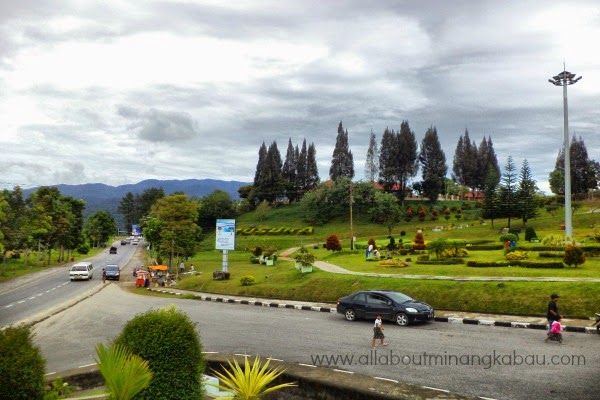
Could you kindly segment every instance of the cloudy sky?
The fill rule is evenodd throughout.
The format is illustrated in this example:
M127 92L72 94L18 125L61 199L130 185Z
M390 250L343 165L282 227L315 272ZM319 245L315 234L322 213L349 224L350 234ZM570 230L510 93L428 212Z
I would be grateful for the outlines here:
M466 129L478 145L485 136L491 136L502 169L509 154L519 169L526 158L541 190L548 191L547 179L563 141L563 90L547 81L565 68L584 78L568 90L570 135L582 136L591 158L600 161L600 54L596 40L600 37L600 4L596 0L546 1L415 1L259 0L237 1L207 0L176 1L130 0L21 0L0 2L0 187L93 183L117 185L149 179L209 178L252 182L261 144L276 141L283 158L290 137L294 145L315 142L321 180L327 179L339 121L348 131L357 180L362 179L370 131L380 140L385 127L398 131L402 120L407 120L420 143L428 127L436 126L451 171L456 142Z

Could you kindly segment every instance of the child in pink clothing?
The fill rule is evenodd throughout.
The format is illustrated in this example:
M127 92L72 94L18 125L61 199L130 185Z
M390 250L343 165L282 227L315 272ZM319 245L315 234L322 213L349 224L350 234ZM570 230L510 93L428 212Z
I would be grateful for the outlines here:
M544 340L547 342L550 340L556 340L560 343L562 343L561 325L560 321L561 319L559 315L557 319L557 320L553 321L550 331L547 336L548 337Z

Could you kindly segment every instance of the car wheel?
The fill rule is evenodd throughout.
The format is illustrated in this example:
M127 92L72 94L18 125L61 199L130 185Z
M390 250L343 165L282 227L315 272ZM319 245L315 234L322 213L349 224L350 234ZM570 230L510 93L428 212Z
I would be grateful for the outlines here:
M352 309L346 309L345 314L345 316L346 320L351 321L355 321L356 319L355 311Z
M395 320L396 324L400 326L407 326L409 323L409 319L407 315L403 313L398 313L397 315L396 313Z

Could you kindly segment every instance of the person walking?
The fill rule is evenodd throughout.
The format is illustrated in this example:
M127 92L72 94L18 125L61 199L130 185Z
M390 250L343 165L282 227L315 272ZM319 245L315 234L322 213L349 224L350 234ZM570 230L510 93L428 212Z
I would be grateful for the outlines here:
M383 329L384 329L381 318L381 315L377 315L376 318L373 329L374 334L373 336L372 343L372 347L377 347L376 340L380 338L380 344L385 347L388 343L384 343L385 336L383 333Z
M559 308L557 303L560 297L558 294L553 294L550 296L550 300L548 304L547 311L548 329L548 333L550 333L552 327L552 323L557 320L560 320L562 317L559 312Z
M545 340L547 342L550 340L554 340L559 342L561 344L563 343L562 332L561 334L562 327L560 321L561 319L560 314L555 321L552 322L551 328Z
M180 273L186 272L185 271L185 265L183 261L180 264L179 270L180 268Z
M103 285L106 281L106 270L107 269L103 268L102 275Z

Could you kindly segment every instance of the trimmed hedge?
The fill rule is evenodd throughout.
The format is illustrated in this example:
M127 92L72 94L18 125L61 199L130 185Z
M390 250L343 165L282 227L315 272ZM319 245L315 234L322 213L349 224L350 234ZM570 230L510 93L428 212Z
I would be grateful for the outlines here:
M528 268L544 268L555 269L564 268L563 262L538 262L523 260L517 260L509 262L491 262L467 261L467 267L483 268L490 267L501 267L518 266Z
M198 399L203 395L203 375L205 367L204 357L199 336L196 330L197 323L193 321L184 313L173 307L157 310L151 310L137 315L127 323L119 336L114 340L114 344L125 346L131 353L139 356L149 362L149 366L154 375L149 386L134 397L139 400L148 400L161 399L165 400Z
M468 250L472 251L473 250L501 250L504 248L504 244L500 243L501 244L495 243L492 243L488 244L477 244L467 245Z
M46 383L45 374L46 362L42 355L41 350L34 342L30 326L22 325L16 327L10 326L0 332L0 399L27 400L44 400Z
M415 262L416 264L433 265L451 265L464 264L465 260L461 258L442 258L438 259L420 260L419 259Z

